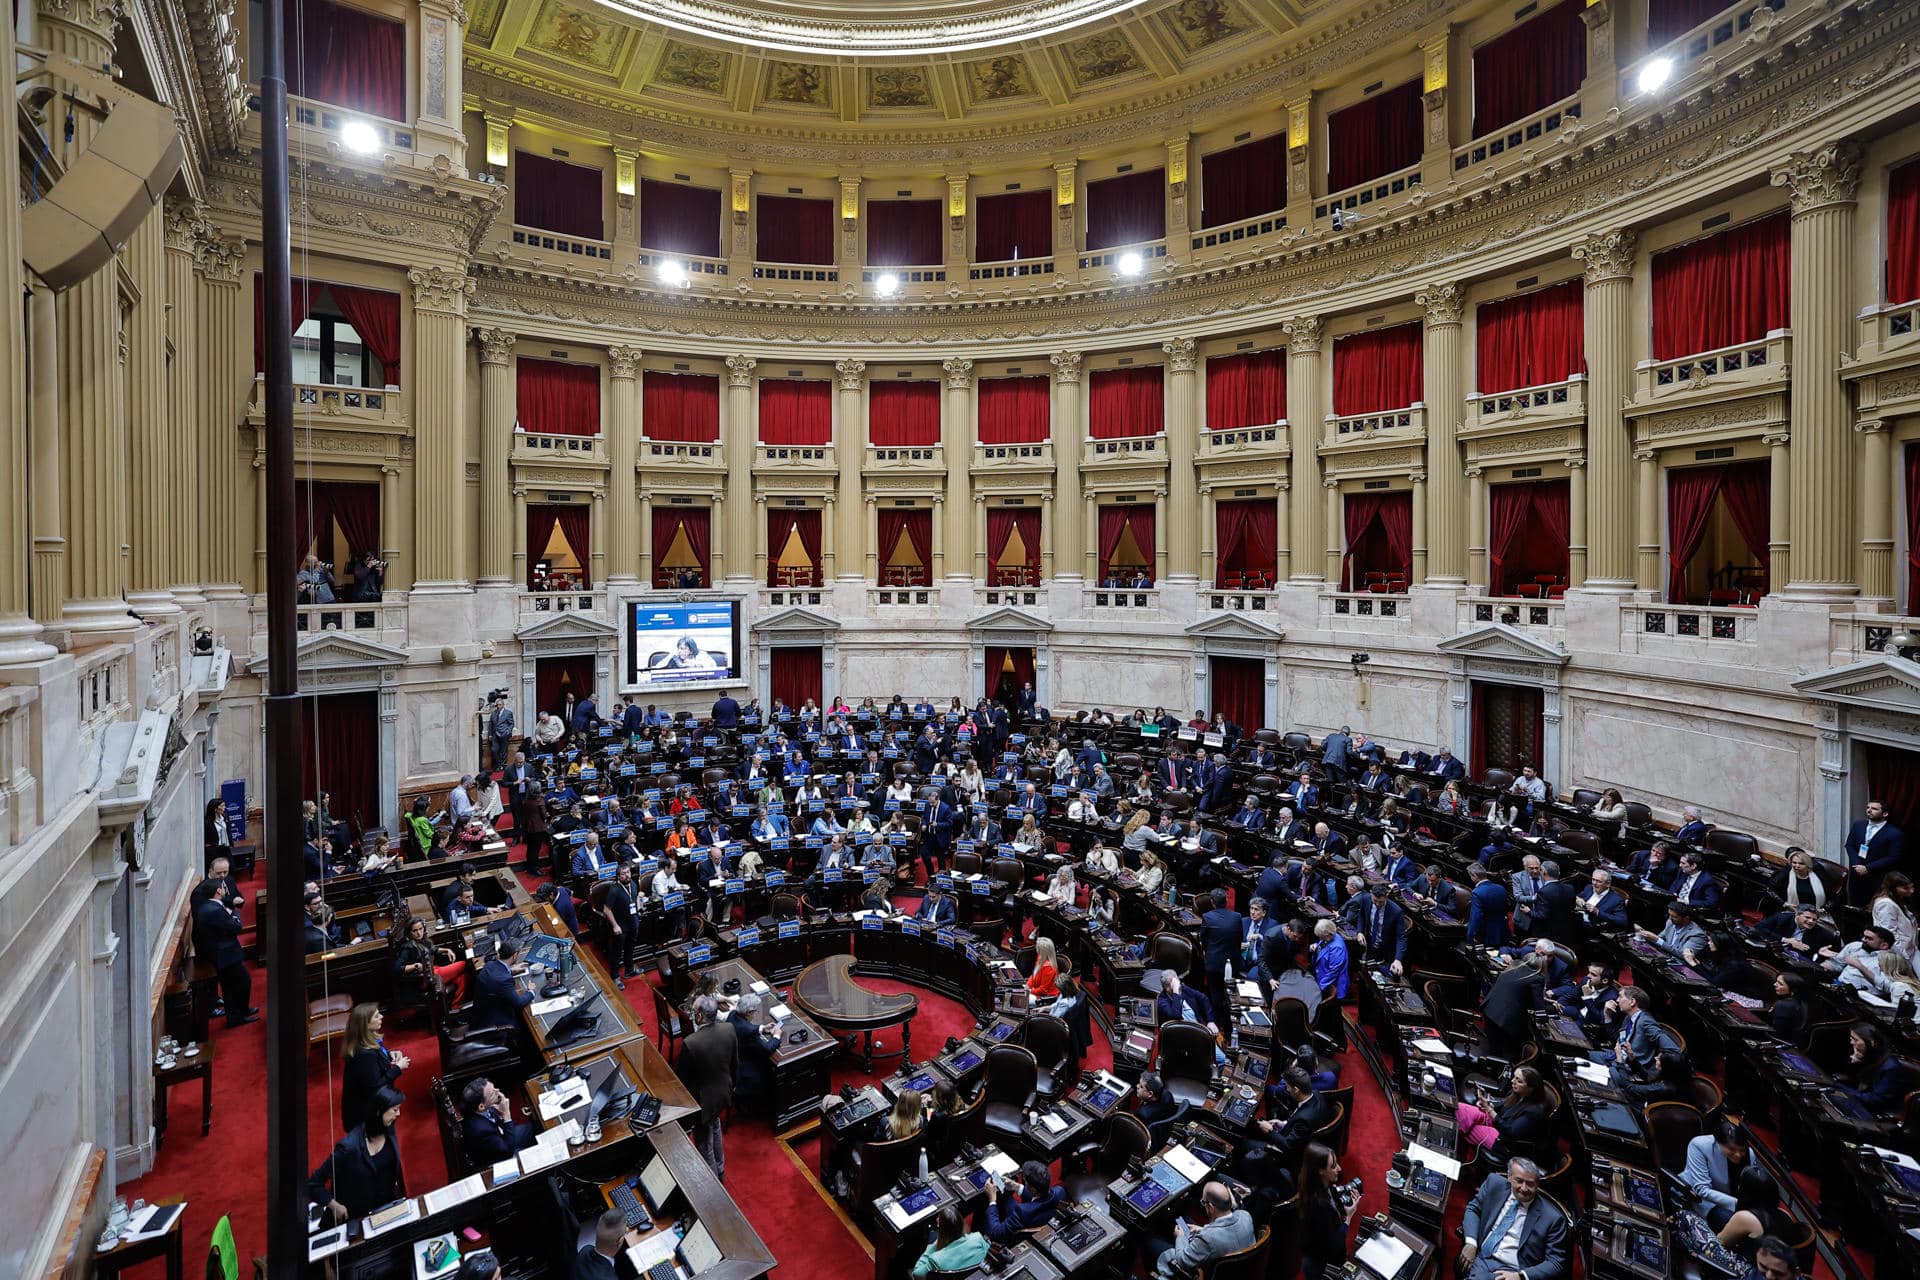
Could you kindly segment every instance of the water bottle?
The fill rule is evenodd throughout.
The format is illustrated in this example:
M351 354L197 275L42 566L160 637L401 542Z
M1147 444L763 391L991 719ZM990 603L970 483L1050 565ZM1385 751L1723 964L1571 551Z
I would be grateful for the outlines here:
M923 1186L927 1185L929 1180L929 1165L928 1156L924 1145L919 1152L917 1175L919 1183Z

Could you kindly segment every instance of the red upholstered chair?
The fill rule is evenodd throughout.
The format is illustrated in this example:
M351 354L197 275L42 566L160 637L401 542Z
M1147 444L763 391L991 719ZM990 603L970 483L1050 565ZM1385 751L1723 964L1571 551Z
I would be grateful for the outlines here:
M1548 589L1549 598L1556 599L1563 599L1567 588L1565 584L1556 583Z

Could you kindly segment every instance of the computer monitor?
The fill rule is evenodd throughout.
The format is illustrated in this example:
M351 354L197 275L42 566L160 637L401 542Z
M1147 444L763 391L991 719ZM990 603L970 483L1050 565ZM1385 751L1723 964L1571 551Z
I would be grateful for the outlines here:
M618 1118L624 1111L624 1105L632 1099L635 1092L615 1060L609 1057L605 1062L610 1069L593 1089L590 1102L591 1114L599 1117L603 1123Z
M714 1242L708 1229L704 1223L696 1223L681 1240L680 1247L681 1257L691 1275L699 1276L714 1268L723 1260L723 1256Z
M656 1214L660 1213L668 1198L678 1187L671 1170L667 1166L663 1158L656 1156L642 1171L640 1178L640 1187L651 1211Z

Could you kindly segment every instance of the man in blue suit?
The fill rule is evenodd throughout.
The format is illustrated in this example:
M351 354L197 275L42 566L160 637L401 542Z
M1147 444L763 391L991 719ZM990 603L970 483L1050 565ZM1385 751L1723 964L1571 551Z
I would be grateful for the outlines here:
M1256 895L1249 904L1249 911L1241 942L1238 973L1257 982L1270 980L1276 970L1286 964L1286 942L1274 940L1283 938L1283 931L1278 921L1272 917L1268 900Z
M1315 823L1313 841L1316 854L1332 859L1339 859L1344 853L1347 846L1344 836L1332 830L1326 822Z
M1611 1066L1616 1086L1628 1080L1649 1080L1656 1074L1659 1055L1663 1049L1675 1048L1674 1044L1645 1009L1647 998L1644 989L1630 985L1620 987L1612 1002L1620 1021L1612 1054L1597 1052L1591 1056L1597 1061Z
M1670 892L1679 874L1679 867L1672 843L1666 840L1656 841L1651 849L1634 852L1630 866L1633 879L1647 882L1664 891Z
M1282 903L1292 894L1288 884L1286 856L1282 854L1275 854L1267 868L1263 870L1254 888L1253 898L1272 904Z
M1473 886L1471 891L1467 937L1469 942L1488 947L1499 947L1507 943L1510 902L1506 888L1483 866L1474 862L1468 869Z
M1612 874L1604 869L1595 869L1588 892L1577 896L1574 901L1575 909L1589 928L1604 926L1612 928L1625 928L1630 922L1626 902L1622 894L1612 888Z
M212 964L219 979L228 1026L235 1027L258 1021L259 1009L250 1005L251 978L239 940L243 927L240 911L223 900L217 883L208 878L196 892L197 902L192 911L195 950L198 955Z
M520 1023L519 1011L534 1001L533 993L519 988L514 980L512 965L517 953L517 946L510 937L502 936L492 957L481 968L476 978L470 1023L476 1027L514 1027Z
M1422 870L1419 864L1402 847L1396 851L1387 869L1387 876L1395 886L1412 890L1421 878Z
M1903 831L1890 822L1884 803L1870 800L1865 809L1865 817L1852 823L1845 844L1848 862L1847 887L1849 901L1855 905L1865 905L1877 890L1881 877L1900 863L1903 849Z
M1264 829L1266 816L1262 810L1257 796L1250 793L1245 796L1241 809L1235 813L1230 821L1235 826L1248 833L1256 833Z
M949 849L951 845L956 812L943 795L935 798L929 805L922 830L922 859L926 867L929 880L947 866Z
M738 725L740 712L739 703L728 693L723 692L714 702L711 711L711 721L715 728L733 728Z
M1030 1159L1022 1165L1019 1172L1018 1195L1008 1194L1003 1201L998 1180L987 1183L986 1234L989 1240L1009 1244L1014 1243L1021 1233L1047 1224L1066 1201L1065 1187L1052 1183L1048 1165Z
M1184 986L1178 974L1172 969L1161 970L1162 990L1156 1001L1156 1020L1161 1023L1178 1020L1194 1021L1217 1031L1211 1004L1203 993Z
M1233 775L1230 759L1222 752L1217 754L1208 766L1209 772L1204 784L1196 782L1200 808L1209 813L1217 813L1227 808L1231 799Z
M1377 895L1368 889L1363 878L1355 875L1347 880L1351 896L1342 911L1342 920L1358 932L1363 957L1372 966L1388 966L1395 975L1403 974L1408 935L1404 909L1384 893Z
M1539 1196L1541 1170L1531 1160L1519 1156L1508 1161L1505 1174L1488 1175L1466 1209L1461 1228L1465 1240L1456 1274L1463 1280L1566 1280L1570 1275L1569 1226L1566 1214L1549 1199Z
M930 889L916 909L912 918L923 925L938 928L951 926L955 919L955 908L953 900L945 894Z
M1224 888L1215 887L1210 894L1211 906L1201 918L1200 934L1209 998L1215 1007L1225 1009L1227 1005L1224 970L1233 959L1245 932L1245 922L1241 914L1227 907L1228 894Z
M1675 843L1696 843L1704 839L1708 831L1708 825L1704 823L1698 810L1691 806L1682 806L1682 823L1673 836Z
M1675 898L1698 911L1715 911L1720 906L1721 892L1717 879L1704 868L1704 855L1696 849L1688 848L1682 851L1679 858L1679 871L1673 887Z
M1439 778L1442 783L1449 780L1463 780L1465 776L1464 765L1451 755L1450 748L1443 745L1430 761L1429 771Z
M1328 777L1336 783L1345 782L1351 762L1352 741L1350 728L1344 724L1338 731L1328 733L1322 743L1322 766Z
M510 1101L489 1079L481 1078L470 1082L463 1091L462 1139L469 1159L477 1167L487 1167L512 1157L519 1151L531 1145L534 1139L531 1124L513 1121Z

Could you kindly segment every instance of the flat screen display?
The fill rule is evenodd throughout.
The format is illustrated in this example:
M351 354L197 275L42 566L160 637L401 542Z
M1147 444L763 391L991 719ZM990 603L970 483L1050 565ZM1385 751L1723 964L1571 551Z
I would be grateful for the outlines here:
M629 646L627 687L636 690L737 679L740 674L738 610L736 601L718 600L687 603L631 602L628 609Z

